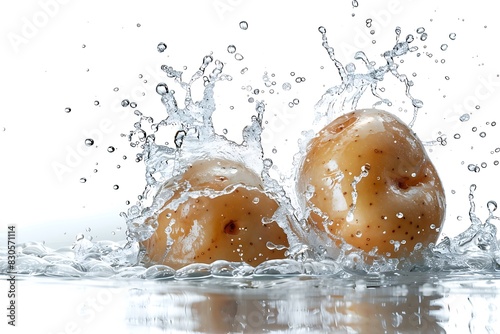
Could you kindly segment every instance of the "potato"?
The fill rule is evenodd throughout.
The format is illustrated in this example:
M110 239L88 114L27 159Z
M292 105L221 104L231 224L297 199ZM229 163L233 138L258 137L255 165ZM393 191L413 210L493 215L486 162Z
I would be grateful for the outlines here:
M442 183L421 142L407 125L390 113L380 110L371 109L354 111L341 116L322 129L308 144L305 155L299 167L298 174L297 190L303 204L313 209L308 218L310 223L314 225L321 231L327 231L330 237L336 241L340 237L351 245L367 252L377 248L379 254L390 257L406 257L416 248L437 242L445 214L445 197ZM325 214L327 218L326 223L322 218Z
M143 242L152 263L162 263L176 269L192 263L211 263L216 260L244 262L254 266L268 259L284 258L285 250L270 249L265 245L269 241L277 245L288 246L287 236L276 222L270 221L279 204L263 192L260 176L239 163L222 159L198 160L192 164L181 177L171 181L165 186L175 191L173 197L167 201L158 214L149 219L157 219L158 228L151 238ZM179 199L183 202L174 209L166 207ZM203 190L221 192L215 195L199 194ZM184 201L180 197L183 193L190 196Z

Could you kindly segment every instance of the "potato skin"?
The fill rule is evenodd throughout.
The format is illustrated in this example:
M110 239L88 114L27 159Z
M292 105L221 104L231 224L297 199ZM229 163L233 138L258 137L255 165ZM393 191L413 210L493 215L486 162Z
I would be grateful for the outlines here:
M263 192L260 177L241 164L236 162L220 159L195 161L180 178L171 181L165 186L174 189L174 195L165 204L158 214L149 219L157 219L158 227L152 236L143 243L151 263L161 263L177 269L192 263L211 263L216 260L241 261L254 266L268 259L284 258L284 250L268 249L265 243L269 241L275 244L288 246L286 234L276 222L262 224L263 219L270 220L278 207L276 201ZM188 195L205 190L223 192L213 196L190 196L175 208L166 208L171 202L179 199L188 187ZM172 244L167 248L167 242Z
M404 257L413 251L416 244L421 242L424 246L437 241L445 215L445 195L441 181L421 142L407 125L390 113L380 110L369 109L355 111L341 116L326 126L311 140L306 149L306 154L299 168L297 190L304 206L315 207L328 216L329 223L325 224L318 214L310 213L309 223L326 232L325 225L330 235L342 238L348 243L369 253L375 246L380 254L391 257ZM353 181L362 173L362 167L369 173L356 184L357 196L355 208L351 209L353 205ZM315 188L311 198L306 200L307 191L311 186ZM347 219L350 211L352 219Z

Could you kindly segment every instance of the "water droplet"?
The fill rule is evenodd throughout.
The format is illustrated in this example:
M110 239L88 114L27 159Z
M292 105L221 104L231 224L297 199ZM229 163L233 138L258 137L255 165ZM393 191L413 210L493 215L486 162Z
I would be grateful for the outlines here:
M421 41L425 41L426 40L428 36L427 33L425 33L425 32L421 34L420 39Z
M372 19L370 18L368 19L366 19L366 26L367 28L371 28L372 24Z
M247 67L243 68L240 72L242 74L246 73L248 70L248 68Z
M243 30L247 30L248 28L248 23L246 21L242 21L239 23L239 27Z
M70 113L71 112L71 108L70 107L66 107L64 111L67 113Z
M359 6L357 5L359 5L357 0L352 0L352 6L355 8Z
M267 158L263 160L264 166L264 167L269 169L270 168L272 167L273 163L273 161L271 159Z
M159 83L156 87L156 90L157 94L162 95L162 96L167 94L169 92L167 84L163 83Z
M482 132L479 134L481 138L482 138L486 137L486 133L484 132Z
M119 90L118 86L117 88L116 86L113 90L114 92L118 92Z
M107 149L108 152L111 153L115 151L115 148L113 146L109 146Z
M468 170L471 171L476 172L476 173L480 172L480 167L478 165L470 164L468 166Z
M229 45L227 48L228 53L232 54L236 52L236 47L233 45Z
M275 147L272 149L272 153L275 154L277 153L277 149Z
M161 42L157 45L157 51L160 53L164 52L167 48L167 45L165 43Z
M243 55L239 54L241 53L236 53L235 56L234 56L236 60L240 61L244 59Z
M175 137L174 142L177 148L179 148L181 147L185 136L186 136L186 132L184 130L180 130L176 133Z
M121 101L121 105L122 107L126 107L129 106L130 103L128 99L125 99Z
M450 32L449 37L451 40L455 40L456 38L456 34L455 33L451 33Z
M396 215L396 217L400 219L404 217L404 214L402 212L398 212Z
M486 162L482 162L481 165L482 168L486 168L487 167L487 163Z
M355 236L359 238L362 237L362 233L363 235L362 231L358 230L357 232L356 230Z
M299 103L299 99L295 98L294 100L293 98L293 103L294 105L298 105Z
M461 137L462 136L458 133L457 132L454 136L455 139L460 139Z
M139 23L138 22L136 26L138 27L141 27L141 24Z
M417 99L413 99L412 102L413 106L417 108L422 108L423 106L423 102L421 100Z
M420 28L417 28L416 32L419 34L423 34L421 33L425 32L425 28L423 27L419 27Z
M282 88L283 90L288 91L291 89L291 84L287 82L285 82L284 84L283 82Z
M260 200L258 197L256 197L252 200L253 204L258 204Z
M119 188L119 185L115 185L117 184L113 185L113 189L116 190L120 189Z
M488 210L490 213L490 214L497 210L497 206L498 207L496 202L494 201L488 201L487 206Z
M95 100L94 103L95 106L99 106L99 101L97 100Z
M86 48L86 45L84 44L82 44L82 48Z
M468 114L463 114L463 115L459 117L461 118L459 118L461 122L465 122L469 120L470 119L470 115Z
M80 178L80 182L82 183L86 183L87 179L85 178Z
M126 205L130 205L130 201L128 200L126 200L125 203Z
M447 44L442 44L440 48L443 52L444 51L447 50L448 46Z
M136 108L137 107L137 103L133 102L131 102L130 105L131 108Z
M94 144L94 140L90 138L86 138L88 139L85 139L85 145L88 146L92 146Z
M472 129L472 132L476 132L477 131L477 127L472 127L471 131Z

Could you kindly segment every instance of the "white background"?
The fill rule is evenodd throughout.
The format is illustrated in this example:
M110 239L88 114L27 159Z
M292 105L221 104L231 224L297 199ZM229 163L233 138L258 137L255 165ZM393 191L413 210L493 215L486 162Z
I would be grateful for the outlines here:
M500 146L499 125L493 127L486 122L499 121L498 110L500 79L495 77L499 72L497 45L500 31L494 1L359 1L359 7L353 8L350 1L253 1L231 0L187 1L130 1L28 0L3 3L0 12L0 206L0 236L4 241L7 224L16 224L18 242L37 241L56 247L69 245L79 232L94 240L119 240L124 238L125 223L118 213L127 209L126 201L135 202L144 185L144 166L133 161L135 152L120 135L133 127L133 109L119 107L120 100L127 98L138 103L138 109L158 120L165 114L154 88L159 81L166 80L159 68L164 63L179 69L187 65L187 76L198 68L204 55L213 52L214 57L225 62L227 73L234 76L233 82L221 82L216 88L216 102L221 106L214 117L218 131L227 127L229 137L238 141L241 127L247 123L254 107L247 100L250 93L240 87L249 85L268 91L261 77L265 71L276 74L275 94L262 95L268 104L266 116L270 122L265 135L266 154L284 171L288 170L301 131L310 127L315 104L327 88L339 83L338 75L321 44L319 25L327 27L329 40L343 64L353 61L355 51L362 50L379 65L384 65L380 54L394 46L395 26L401 26L403 37L424 26L429 37L425 42L416 42L422 55L410 54L400 66L400 71L410 76L416 72L412 94L425 103L414 129L423 141L435 140L441 132L447 135L448 146L427 147L445 185L449 206L444 234L453 235L467 227L468 189L473 182L478 185L477 195L478 215L483 218L487 217L486 201L500 199L498 189L500 167L492 163L500 158L500 153L490 153ZM409 109L397 115L409 122L411 109L408 100L402 97L403 87L390 77L380 85L386 88L384 96L393 100L393 111ZM233 43L245 59L238 62L225 50ZM466 165L488 163L479 173L469 172ZM169 45L165 53L157 53L156 46L160 41ZM88 136L97 140L93 147L87 148L82 144ZM289 74L306 77L306 82L297 85ZM461 123L458 119L465 112L472 112L470 121ZM374 36L364 24L367 18L373 19ZM285 92L280 88L283 82L292 82L292 90ZM291 110L286 105L296 97L301 102ZM238 28L241 20L249 22L248 31ZM105 152L110 144L118 149L112 153ZM250 70L243 76L238 73L245 66ZM457 33L456 41L449 40L449 33ZM442 43L449 44L446 51L439 50ZM452 139L455 133L461 133L461 140ZM486 138L478 137L481 130L486 132ZM275 146L279 153L270 153Z

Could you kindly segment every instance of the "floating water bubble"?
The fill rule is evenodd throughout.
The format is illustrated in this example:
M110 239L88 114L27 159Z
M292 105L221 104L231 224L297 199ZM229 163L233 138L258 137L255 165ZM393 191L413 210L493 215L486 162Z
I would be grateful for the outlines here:
M243 30L247 30L248 28L248 23L246 21L242 21L239 23L239 27Z
M451 33L450 32L449 37L451 40L455 40L456 38L456 33Z
M67 107L63 110L67 113L70 113L72 111L70 107Z
M111 146L110 145L107 149L108 152L111 153L115 151L115 147Z
M116 190L120 189L119 188L119 185L115 184L114 186L113 184L113 189Z
M369 19L366 19L365 24L366 22L366 27L369 28L371 28L372 24L372 20L373 21L371 18L367 18Z
M236 52L236 47L233 45L229 45L227 48L228 53L232 54Z
M95 100L94 103L95 106L99 106L100 102L97 100Z
M87 179L85 178L80 178L80 182L82 183L86 183Z
M92 146L94 144L94 140L90 138L86 138L88 139L85 139L85 145L88 146Z
M486 137L486 133L484 132L480 132L480 134L479 134L481 138L485 138Z
M234 56L235 59L239 61L243 60L244 59L243 55L239 54L241 53L236 53Z
M135 102L130 102L130 107L132 108L136 108L137 107L137 103Z
M122 107L126 107L130 105L130 101L127 99L125 99L121 101L121 105Z
M428 37L427 32L426 34L425 32L421 34L420 39L422 41L428 40L427 39Z
M425 32L425 28L424 27L420 27L416 29L416 32L419 34L421 34Z
M441 50L443 51L447 50L448 46L447 44L442 44L440 47Z
M160 42L157 46L157 51L160 53L164 52L167 48L167 46L164 42Z

